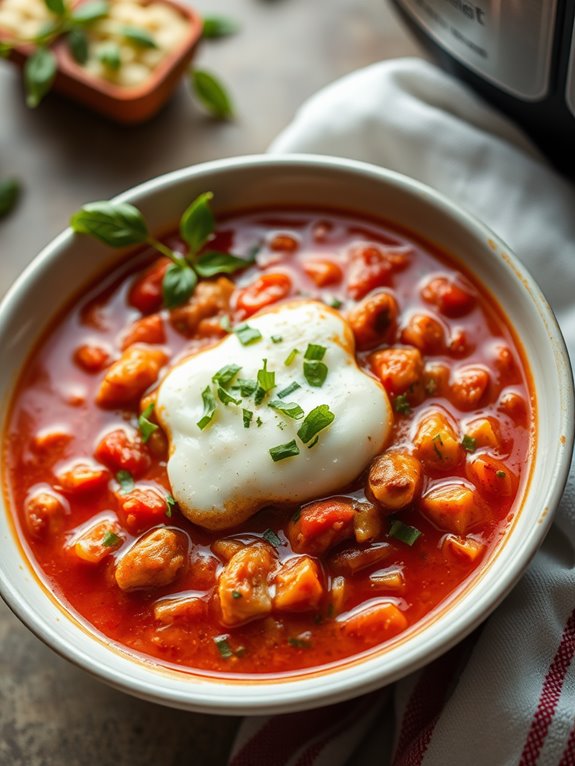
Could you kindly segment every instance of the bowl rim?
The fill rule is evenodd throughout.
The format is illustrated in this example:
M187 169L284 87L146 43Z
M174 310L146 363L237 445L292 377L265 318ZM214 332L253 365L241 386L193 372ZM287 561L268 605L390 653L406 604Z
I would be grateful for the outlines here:
M290 712L335 703L373 690L393 682L428 663L447 651L483 622L514 586L545 538L568 477L575 430L573 380L568 352L554 313L529 271L495 233L473 216L430 187L401 174L364 162L319 155L297 154L284 155L264 154L221 159L184 168L153 178L114 197L112 201L136 203L150 195L160 193L174 185L191 182L211 174L264 166L271 171L284 168L351 173L398 187L433 208L439 209L462 225L470 237L502 243L509 272L529 296L533 314L539 323L545 318L545 330L552 343L557 364L558 384L564 396L557 429L564 437L555 470L540 504L551 511L543 514L523 540L516 541L497 589L478 594L467 605L465 615L452 625L446 624L429 643L419 641L407 647L403 657L390 671L386 669L385 652L360 658L356 664L336 666L314 683L314 673L293 678L249 676L260 683L245 683L236 687L229 679L178 672L178 677L187 681L188 688L160 688L159 680L173 672L161 665L143 661L136 655L116 650L113 644L107 645L120 659L116 666L100 664L93 655L94 637L58 604L59 612L75 623L84 637L76 642L65 639L18 595L17 589L8 579L0 561L0 593L9 607L34 634L60 655L113 687L153 702L195 711L225 714L264 714ZM76 235L68 228L49 243L24 270L7 292L0 305L0 336L6 316L16 309L30 277L58 260L60 251L72 243ZM141 678L122 671L124 663L142 668ZM20 554L27 566L31 567L20 547Z

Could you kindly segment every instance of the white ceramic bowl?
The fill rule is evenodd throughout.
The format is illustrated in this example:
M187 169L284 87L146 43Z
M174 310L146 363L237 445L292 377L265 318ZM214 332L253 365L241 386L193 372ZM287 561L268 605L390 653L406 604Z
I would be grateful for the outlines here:
M154 232L175 230L180 215L192 198L208 189L215 193L215 212L240 208L292 205L341 209L349 213L383 218L417 234L463 262L501 305L522 342L536 391L537 423L531 475L519 514L489 561L448 602L386 648L368 652L332 667L286 677L262 676L232 680L171 670L125 652L64 611L31 569L15 536L6 511L0 513L0 586L3 597L23 622L55 651L115 687L148 700L185 709L226 714L255 714L284 712L336 702L393 682L443 653L483 621L514 585L545 537L567 477L573 438L573 388L568 356L552 311L530 275L496 236L482 224L430 189L409 179L366 164L314 156L263 156L224 160L188 168L148 182L116 198L140 206ZM119 259L117 253L67 230L46 247L11 289L0 308L0 346L4 351L0 374L0 392L4 403L10 399L15 381L37 338L62 305Z

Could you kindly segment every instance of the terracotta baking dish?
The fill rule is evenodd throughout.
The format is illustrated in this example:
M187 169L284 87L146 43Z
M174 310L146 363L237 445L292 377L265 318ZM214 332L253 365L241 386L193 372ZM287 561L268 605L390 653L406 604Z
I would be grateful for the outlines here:
M167 56L154 70L146 82L135 87L121 86L97 77L87 72L73 60L63 39L57 40L52 47L58 62L58 72L52 90L62 94L119 123L134 124L143 122L155 115L168 100L192 58L202 34L203 22L198 13L188 6L173 0L153 0L172 7L189 20L189 28L185 41ZM35 48L29 45L18 45L12 49L9 58L22 67ZM11 35L0 28L0 42L13 39Z

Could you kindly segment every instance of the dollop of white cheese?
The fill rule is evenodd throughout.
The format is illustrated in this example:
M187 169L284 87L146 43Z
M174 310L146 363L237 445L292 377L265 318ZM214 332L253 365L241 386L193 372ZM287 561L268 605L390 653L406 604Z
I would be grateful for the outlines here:
M208 529L223 529L240 523L266 505L300 503L336 492L352 482L384 447L389 437L393 416L387 394L379 382L358 367L354 356L355 342L350 327L340 314L319 302L304 300L281 304L251 318L248 325L261 333L261 338L244 346L233 332L216 345L186 358L169 371L160 386L155 411L170 440L170 455L167 466L172 492L185 516L193 522ZM320 405L327 405L334 416L333 423L319 432L317 441L303 442L298 433L308 413ZM244 395L236 388L238 379L256 381L265 359L268 372L275 372L275 388L256 406L253 395ZM322 362L327 366L327 375L321 387L310 385L304 373L305 356L309 343L325 348ZM242 404L221 403L212 376L228 364L242 367L226 390ZM268 405L293 382L300 386L280 401L299 405L305 414L295 420ZM217 404L212 419L202 431L198 425L204 413L202 393L207 387L211 388ZM300 453L274 462L269 450L294 441ZM245 427L243 409L253 413L249 427Z

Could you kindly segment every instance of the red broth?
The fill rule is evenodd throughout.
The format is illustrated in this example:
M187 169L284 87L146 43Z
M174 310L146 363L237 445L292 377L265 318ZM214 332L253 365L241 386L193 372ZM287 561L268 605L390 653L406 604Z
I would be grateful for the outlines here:
M529 468L533 403L527 371L512 331L494 300L445 256L411 236L387 226L334 214L292 211L242 214L222 220L210 248L244 254L258 247L256 264L230 278L211 279L216 294L209 299L198 290L187 307L169 311L161 307L160 279L166 264L143 251L85 292L57 319L28 360L12 403L5 443L9 505L33 566L66 609L86 620L97 631L125 648L185 669L231 673L272 673L319 667L385 643L420 621L466 581L499 542L516 511ZM356 353L361 366L387 386L395 412L389 452L409 454L422 469L422 480L407 505L394 511L366 494L367 471L337 493L336 508L352 509L355 525L359 508L370 508L371 530L358 541L356 528L328 521L340 530L324 551L304 535L292 549L299 528L315 506L264 508L238 528L214 534L189 523L175 506L139 510L130 518L123 505L132 490L117 483L120 468L135 474L136 487L155 488L164 499L171 492L166 471L165 437L158 430L145 445L137 435L137 418L146 401L124 406L98 406L95 402L101 383L129 340L127 333L144 316L153 318L136 326L135 339L164 350L169 367L180 355L218 341L226 331L269 303L297 297L321 300L356 318L353 327L364 348ZM116 578L116 568L134 541L154 530L183 530L188 547L176 578L167 583L123 591ZM259 549L272 563L264 579L269 604L255 617L224 625L217 584L233 551ZM317 592L287 609L278 605L278 574L298 556L304 557ZM368 324L356 308L382 292L396 301L399 315ZM105 434L127 428L133 451L97 448ZM402 381L402 353L417 357L417 345L423 350L411 382ZM437 429L417 436L421 422L431 411L445 418ZM94 526L95 520L104 520L93 545L76 545L83 532ZM382 354L391 348L399 350L399 368ZM464 497L440 494L444 487L463 487ZM87 463L91 471L67 473L78 462ZM38 506L38 492L57 500ZM448 442L447 422L456 436Z

